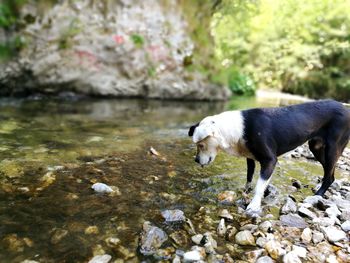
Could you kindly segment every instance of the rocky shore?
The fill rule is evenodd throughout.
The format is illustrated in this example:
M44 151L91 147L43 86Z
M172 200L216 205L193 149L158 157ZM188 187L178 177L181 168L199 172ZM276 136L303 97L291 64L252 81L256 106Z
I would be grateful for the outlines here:
M196 232L196 226L186 227L192 221L185 217L180 210L163 211L163 214L172 215L164 217L165 223L169 224L175 221L186 230L175 230L168 234L156 226L148 227L151 223L145 221L140 240L140 252L144 255L150 256L158 260L169 260L173 262L280 262L288 263L295 262L350 262L350 247L349 243L350 225L350 182L336 181L324 198L317 196L308 196L301 202L295 202L292 197L287 197L284 204L280 209L280 217L276 220L272 220L273 216L269 214L262 218L254 220L244 217L244 210L238 209L238 215L230 209L218 209L217 218L212 224L216 223L216 231L201 233ZM206 217L206 207L201 207L197 214L206 222L208 221ZM192 244L191 249L187 250L180 249L186 244ZM173 245L163 247L168 240ZM239 225L234 225L233 221L239 219Z

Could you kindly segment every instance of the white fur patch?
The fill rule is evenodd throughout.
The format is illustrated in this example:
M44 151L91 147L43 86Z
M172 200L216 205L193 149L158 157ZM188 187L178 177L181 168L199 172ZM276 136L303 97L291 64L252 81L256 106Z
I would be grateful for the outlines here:
M253 198L249 205L248 204L247 210L252 210L250 211L258 212L261 208L261 201L264 195L264 193L271 179L271 177L267 180L265 180L260 177L259 176L255 189L255 193Z
M244 127L243 117L240 111L227 111L220 114L212 116L209 116L203 119L195 130L193 136L193 142L196 143L204 139L209 136L213 136L219 139L221 143L223 149L231 147L238 144L243 137Z

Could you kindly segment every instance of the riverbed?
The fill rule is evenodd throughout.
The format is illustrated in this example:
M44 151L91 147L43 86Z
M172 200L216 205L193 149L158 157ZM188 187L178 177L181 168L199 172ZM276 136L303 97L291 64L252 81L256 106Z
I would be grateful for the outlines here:
M42 262L86 262L97 254L107 253L118 259L138 262L144 258L138 252L138 241L143 222L148 221L165 228L160 212L166 209L181 209L200 232L213 231L217 224L217 210L227 206L218 202L217 197L219 193L230 189L242 195L246 171L245 160L220 154L214 164L204 170L192 160L196 150L187 134L188 128L205 116L227 110L253 107L286 105L296 101L290 100L247 98L240 97L225 103L139 100L89 99L77 100L73 98L63 99L1 99L0 104L0 242L0 262L21 262L27 259ZM265 211L277 217L279 201L293 191L293 195L297 200L312 194L312 187L316 185L322 173L322 167L314 161L286 156L280 159L272 180L278 191L278 197L266 204ZM114 187L115 195L97 194L90 188L97 181ZM204 222L197 215L202 206L208 210L208 221ZM117 251L105 241L112 237L118 238L119 242ZM291 187L295 179L303 186L296 193ZM339 170L336 178L348 178L348 172ZM234 214L237 206L229 206ZM192 246L189 242L182 250ZM157 154L152 153L151 148L155 149Z

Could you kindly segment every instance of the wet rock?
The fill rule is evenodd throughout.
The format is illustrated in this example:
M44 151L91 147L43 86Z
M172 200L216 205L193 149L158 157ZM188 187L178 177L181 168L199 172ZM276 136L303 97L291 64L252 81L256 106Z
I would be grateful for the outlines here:
M302 263L302 262L299 257L298 257L294 251L290 251L292 252L288 252L283 258L283 263Z
M280 243L274 240L270 240L272 241L268 241L265 245L265 248L268 253L273 259L277 260L281 257L286 254L286 251L282 248Z
M258 228L258 226L254 224L247 224L240 227L241 232L242 231L245 230L251 231L249 232L253 232L257 230Z
M227 253L223 256L222 261L225 263L234 263L235 262L231 256Z
M4 246L9 250L15 252L23 252L24 250L25 242L24 244L23 239L20 238L16 235L18 234L10 234L6 236L2 239Z
M343 211L342 212L340 216L340 219L343 221L350 220L350 211L345 210Z
M231 215L227 209L224 209L220 211L219 216L219 217L223 218L228 221L232 221L233 219L232 213Z
M200 245L203 238L203 235L202 234L199 234L192 236L191 239L196 245Z
M96 192L99 193L112 193L113 191L113 189L109 186L103 183L97 183L93 184L91 188Z
M84 233L89 235L94 234L98 234L99 232L99 230L97 226L91 226L87 227L84 231Z
M312 219L317 218L317 215L313 212L309 210L309 209L304 206L303 206L299 208L298 211L299 215L303 216L304 217L308 217L306 218Z
M53 234L51 238L51 242L52 244L56 244L60 242L64 237L68 235L68 231L64 229L56 229Z
M314 224L327 227L328 226L333 226L335 224L336 220L336 218L332 217L333 218L325 217L317 217L312 220L313 224Z
M168 238L167 234L161 229L157 227L152 225L149 221L145 221L143 225L143 232L141 233L140 244L140 252L145 255L151 255L155 253L157 249L161 247L161 246Z
M258 228L262 231L266 233L269 232L273 231L272 230L272 223L269 221L265 221L261 223Z
M289 197L288 197L286 201L286 202L281 209L281 214L285 214L294 213L297 211L297 207L295 202Z
M341 225L342 230L346 232L350 231L350 220L348 220L343 223Z
M292 185L293 186L298 189L300 189L302 186L301 182L298 180L293 180Z
M202 260L203 258L200 252L196 250L192 251L190 251L185 253L183 257L184 258L184 262L194 262Z
M322 233L318 231L313 231L312 240L314 244L317 244L323 241L324 240L324 236L323 233Z
M298 257L302 258L306 258L307 254L307 252L306 248L299 246L294 245L292 246L292 250Z
M249 262L256 262L256 260L266 251L263 249L259 249L250 251L244 253L244 259L248 261Z
M196 233L194 226L192 222L189 218L186 218L185 221L184 227L187 232L191 235L195 235Z
M345 232L341 230L340 230L333 226L325 227L321 226L320 228L323 233L329 242L333 243L341 241L343 241L347 240L347 237Z
M296 214L289 214L285 215L282 215L280 218L280 222L281 220L282 225L290 227L305 228L308 226L304 219L298 215Z
M203 241L206 253L210 254L215 253L215 249L217 248L217 244L216 240L215 240L210 232L205 232L203 236Z
M113 257L107 254L103 254L105 255L98 255L93 257L88 263L106 263L110 262L110 261L112 258Z
M178 230L170 234L170 237L178 246L185 247L189 244L189 237L187 235L186 231L182 230Z
M226 219L222 218L219 223L217 229L217 234L220 236L225 236L227 229L225 224L225 220Z
M264 248L266 243L268 242L268 239L264 237L258 237L256 241L256 245L262 248Z
M244 245L253 246L255 245L255 241L254 237L249 230L245 230L237 233L235 237L235 242L240 245Z
M226 235L226 239L231 242L233 242L235 240L235 236L238 231L235 227L230 225L230 226L227 227Z
M304 203L311 204L309 205L315 206L317 205L319 201L323 199L322 197L318 195L313 195L315 196L309 196L304 199L303 202Z
M279 193L277 187L273 186L275 185L269 184L266 189L264 195L265 198L269 198L272 199L276 197Z
M174 222L185 221L186 218L185 217L184 212L178 209L173 209L175 210L165 210L161 212L162 217L164 218L166 222Z
M268 256L265 256L258 258L256 262L257 263L272 263L276 262L270 257Z
M233 191L226 191L219 193L217 198L220 203L227 205L232 205L236 199L237 198L237 194Z
M116 248L117 247L121 244L121 240L119 238L115 237L110 237L106 239L105 240L105 241L107 245L108 246L112 248Z
M312 232L310 228L305 228L302 233L301 236L302 241L306 243L307 243L311 242L312 236Z

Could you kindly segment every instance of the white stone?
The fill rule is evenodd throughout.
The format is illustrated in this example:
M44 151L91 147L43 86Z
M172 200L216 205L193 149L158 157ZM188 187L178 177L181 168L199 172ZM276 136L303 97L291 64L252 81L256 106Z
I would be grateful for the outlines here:
M202 257L199 251L195 250L194 251L190 251L185 253L184 256L184 261L187 262L193 262L202 260Z
M346 221L342 224L341 223L341 228L346 232L350 231L350 221L348 220Z
M293 252L295 251L292 251L288 253L283 257L283 263L302 263L302 262L298 256Z
M307 251L304 247L294 245L292 246L292 250L298 257L305 258L306 258L307 252Z
M225 220L226 219L222 218L219 223L218 227L217 228L217 232L219 236L224 236L226 233L227 229L225 224Z
M93 184L91 188L96 192L99 193L112 193L113 191L113 189L109 186L103 183L97 183Z
M259 259L255 262L258 263L272 263L275 261L273 260L268 256L265 256L258 258Z
M317 244L324 240L324 236L323 233L322 233L318 231L314 231L313 233L312 240L314 244Z
M270 241L269 241L265 244L265 248L268 253L272 258L277 260L280 257L286 254L286 251L282 248L280 243L276 241L272 240Z
M192 235L191 239L195 244L199 245L202 239L203 239L203 235L202 234L198 234L193 236Z
M321 230L324 234L329 242L334 243L334 242L338 242L343 240L347 240L347 236L345 232L341 230L339 230L335 227L334 226L324 227L320 226Z
M107 263L113 258L110 255L106 254L102 255L98 255L93 257L88 263Z
M250 231L246 230L242 231L241 231L236 234L235 239L236 243L240 245L249 245L253 246L255 245L255 241L253 236Z
M311 241L312 237L312 232L310 228L305 228L302 233L301 236L302 241L308 243Z

